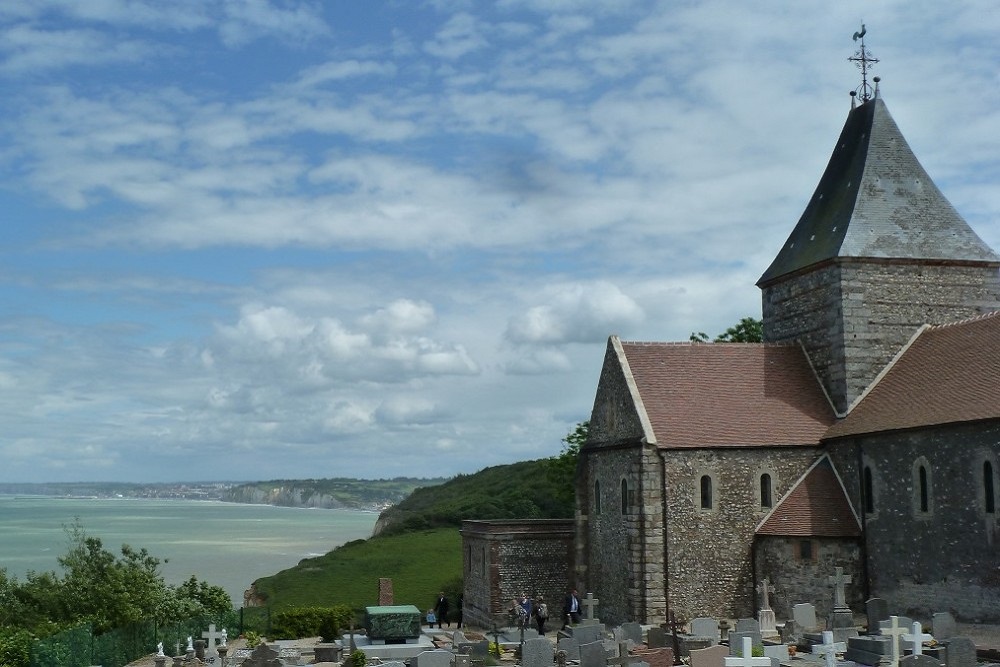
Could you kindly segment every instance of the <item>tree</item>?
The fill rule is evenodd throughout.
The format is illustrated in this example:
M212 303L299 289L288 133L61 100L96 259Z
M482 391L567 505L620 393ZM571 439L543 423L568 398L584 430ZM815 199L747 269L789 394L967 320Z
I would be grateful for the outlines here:
M562 439L564 445L560 454L551 458L546 461L546 475L552 487L554 496L569 508L573 508L575 501L575 485L577 465L580 450L586 441L589 433L589 420L577 424L575 428Z
M736 325L729 327L724 333L717 335L713 342L728 343L734 342L745 343L757 343L763 341L763 326L761 320L750 317L744 317ZM692 342L709 342L709 336L703 332L693 332L688 339Z

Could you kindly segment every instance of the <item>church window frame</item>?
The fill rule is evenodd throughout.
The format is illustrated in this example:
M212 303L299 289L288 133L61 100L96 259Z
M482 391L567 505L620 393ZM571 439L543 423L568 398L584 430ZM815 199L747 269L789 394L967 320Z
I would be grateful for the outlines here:
M1000 487L1000 478L996 458L988 454L977 458L976 473L980 481L978 494L980 511L987 517L996 517L998 513L997 508L997 494Z
M875 500L874 477L874 470L871 464L866 463L863 467L862 476L863 476L862 483L863 488L862 493L862 500L865 514L870 515L875 514Z
M817 560L817 550L816 545L812 539L804 538L796 541L795 544L795 556L799 561L816 562Z
M916 518L926 520L932 518L934 513L934 495L933 470L928 460L924 456L920 456L914 461L912 469L912 503L913 513Z
M714 512L718 501L717 494L717 486L715 476L710 472L706 471L702 471L697 477L695 492L696 494L696 507L702 512Z
M621 481L621 514L624 515L628 514L630 503L628 481L624 477Z
M601 514L602 508L601 497L600 480L595 478L594 483L594 503L593 501L594 509L594 514L598 516Z
M775 476L770 470L760 471L758 478L758 489L759 493L758 498L761 510L771 510L774 506L774 482Z

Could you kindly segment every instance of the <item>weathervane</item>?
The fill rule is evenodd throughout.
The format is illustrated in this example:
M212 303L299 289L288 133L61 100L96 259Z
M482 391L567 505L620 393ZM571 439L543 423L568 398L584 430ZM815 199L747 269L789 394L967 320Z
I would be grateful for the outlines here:
M865 46L864 38L866 33L865 25L862 23L860 31L854 33L853 39L856 43L860 38L860 47L853 56L848 58L848 60L855 63L862 73L862 84L851 93L852 98L859 94L863 103L869 101L874 95L875 92L868 82L867 75L869 70L874 64L879 62ZM878 82L878 76L874 80L877 85Z

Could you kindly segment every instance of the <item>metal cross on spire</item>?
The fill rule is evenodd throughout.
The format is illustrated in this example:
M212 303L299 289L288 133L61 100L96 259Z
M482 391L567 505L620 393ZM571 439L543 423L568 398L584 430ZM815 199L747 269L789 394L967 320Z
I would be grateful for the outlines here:
M868 82L868 70L880 61L866 48L864 39L866 32L865 25L862 23L860 31L854 33L853 38L856 43L860 39L860 47L853 56L847 59L855 64L862 71L862 84L854 91L854 95L860 95L863 104L873 98L875 92ZM874 82L878 82L877 76Z

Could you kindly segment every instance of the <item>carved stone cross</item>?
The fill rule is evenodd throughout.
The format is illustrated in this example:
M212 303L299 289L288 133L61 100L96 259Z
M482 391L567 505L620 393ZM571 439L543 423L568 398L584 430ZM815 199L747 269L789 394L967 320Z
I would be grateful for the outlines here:
M903 639L913 644L912 655L922 655L922 645L924 641L929 641L933 639L932 635L922 632L922 628L920 622L914 621L910 633L901 635Z
M769 597L772 591L769 580L765 577L758 586L757 590L761 595L761 605L760 609L765 610L771 609L769 602Z
M743 637L742 646L742 656L725 656L724 661L725 667L770 667L772 659L766 656L760 657L753 657L752 652L752 639L749 637Z
M907 632L906 628L898 626L899 616L890 616L890 626L881 629L881 635L891 637L891 646L890 663L891 667L898 667L900 657L899 646L899 638Z
M585 599L581 601L581 605L586 608L584 618L589 621L597 620L594 609L599 603L599 599L594 597L592 593L587 593Z
M833 631L823 631L822 636L823 640L822 644L813 646L813 652L824 656L826 667L836 667L836 654L841 653L847 650L846 642L833 642Z
M828 583L834 586L834 600L833 602L834 608L842 608L846 607L845 585L852 582L852 577L843 573L843 568L839 566L835 568L835 574L827 578Z

